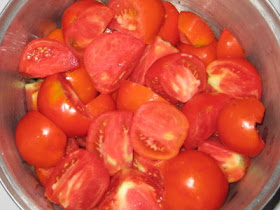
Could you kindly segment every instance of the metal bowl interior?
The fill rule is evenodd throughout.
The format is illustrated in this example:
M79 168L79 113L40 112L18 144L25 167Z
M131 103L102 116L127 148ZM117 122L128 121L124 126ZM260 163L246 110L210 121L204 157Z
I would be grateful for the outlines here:
M280 17L267 0L234 1L228 0L179 0L172 1L177 6L178 10L190 10L202 16L213 28L217 36L223 28L227 28L239 39L245 50L247 58L256 66L262 76L263 88L263 95L262 100L266 107L266 114L263 122L259 127L261 136L267 142L264 150L258 157L254 158L250 167L244 179L236 184L231 185L231 189L227 200L222 209L261 209L269 200L280 186L280 155L279 151L280 143L280 114L278 106L280 95ZM35 0L12 0L1 15L0 20L1 29L0 34L0 119L0 177L3 184L18 206L23 209L49 209L56 208L43 197L44 192L29 166L22 160L17 152L14 140L14 131L17 123L26 111L24 87L24 79L17 72L19 58L25 44L35 38L44 36L58 25L62 13L67 6L74 2L74 0L48 0L43 3Z

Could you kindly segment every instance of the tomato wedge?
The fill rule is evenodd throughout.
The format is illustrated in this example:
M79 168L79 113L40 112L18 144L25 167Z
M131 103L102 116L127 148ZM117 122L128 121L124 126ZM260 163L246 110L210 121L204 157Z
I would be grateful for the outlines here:
M28 43L25 48L21 56L19 67L19 72L24 75L28 77L37 77L42 78L56 73L63 72L79 67L78 59L74 55L69 48L62 43L56 40L45 38L38 38Z

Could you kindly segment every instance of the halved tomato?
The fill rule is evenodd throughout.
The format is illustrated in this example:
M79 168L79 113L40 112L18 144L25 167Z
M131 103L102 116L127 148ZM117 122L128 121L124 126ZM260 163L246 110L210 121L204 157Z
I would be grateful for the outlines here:
M19 72L25 76L30 77L37 77L42 78L56 73L63 72L79 67L78 59L75 56L67 46L60 42L52 39L44 38L38 38L28 43L25 48L21 56L19 67Z
M111 111L116 110L116 105L114 100L112 96L108 94L100 94L88 103L87 102L86 107L93 117L95 117L106 112L107 112Z
M102 198L108 188L110 179L108 172L104 164L98 157L91 153L83 149L79 149L71 153L64 158L55 168L49 179L45 189L45 196L52 202L57 204L64 209L93 209Z
M134 150L141 155L147 158L154 159L169 159L177 155L188 133L189 124L187 119L182 112L172 105L168 103L151 101L144 104L139 107L135 112L132 123L130 133L131 143Z

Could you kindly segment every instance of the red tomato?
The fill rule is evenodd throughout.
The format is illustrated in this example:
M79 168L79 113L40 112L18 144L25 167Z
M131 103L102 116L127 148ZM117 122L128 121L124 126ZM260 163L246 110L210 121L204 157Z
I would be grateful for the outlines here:
M145 174L140 172L136 170L129 169L125 169L120 171L115 175L113 177L110 184L109 189L104 198L101 202L98 207L99 210L108 210L106 209L122 210L127 209L132 210L158 210L163 209L162 204L163 188L160 184L150 177Z
M78 60L68 47L67 47L62 43L58 41L52 39L42 38L38 38L28 43L25 48L21 56L19 67L19 72L24 75L30 77L45 77L56 73L63 72L79 67Z
M179 13L175 6L171 3L167 1L162 1L165 11L165 17L163 23L160 28L158 35L159 36L164 40L168 41L169 42L173 45L175 45L179 42L179 38L178 21Z
M39 111L55 123L59 127L65 132L68 137L83 136L87 135L88 128L92 117L88 111L73 90L66 79L60 74L56 74L46 78L41 86L40 90L38 94L38 107Z
M179 52L195 55L205 62L206 66L207 65L216 59L217 56L216 55L217 42L215 39L214 41L207 45L196 47L190 44L179 43L178 48L181 51Z
M80 99L84 104L86 104L90 101L97 96L98 93L94 86L88 73L85 69L84 65L81 65L80 68L78 68L72 71L69 71L65 73L66 77L66 80L68 80L72 86L74 90Z
M147 72L145 80L146 85L152 89L155 92L172 103L176 104L176 103L180 102L185 103L192 97L196 94L206 89L206 69L205 65L202 60L195 56L189 54L179 53L175 53L163 57L154 62Z
M26 83L25 86L25 93L27 109L29 111L33 110L38 111L37 100L38 93L41 85L43 81L44 80L37 80L37 81L30 83Z
M113 30L126 33L132 35L137 38L141 39L145 44L151 44L159 30L161 25L164 18L165 12L161 0L137 0L139 1L131 0L110 0L108 6L114 10L115 15L109 25L109 29Z
M146 46L144 53L139 62L133 71L129 79L134 82L144 85L145 81L145 76L148 69L156 60L166 55L178 52L178 49L174 47L168 42L164 41L159 37L157 36L152 44Z
M130 139L129 135L130 125L132 120L133 114L132 112L122 111L112 111L101 115L94 119L90 125L89 130L86 141L86 149L102 158L103 161L108 169L110 175L114 174L121 169L128 168L132 166L133 154L133 150L130 143Z
M87 105L86 103L86 107L93 117L95 117L106 112L112 111L117 109L116 108L115 102L112 96L107 94L101 94L99 95L88 103Z
M239 42L231 32L230 32L226 29L224 29L221 33L221 34L218 40L217 49L217 56L218 58L231 57L235 57L244 58L245 54L240 43Z
M55 167L53 172L49 180L45 189L45 196L52 202L57 204L64 209L93 209L101 199L107 190L109 185L110 178L107 170L101 160L93 154L83 149L80 149L73 152L67 156Z
M61 42L64 43L63 32L62 34L62 29L58 28L56 29L55 29L48 34L47 38L56 40Z
M124 80L121 84L120 88L118 89L117 102L117 109L122 110L133 111L133 113L137 109L143 104L149 101L157 101L168 102L150 89L146 87L130 81Z
M181 33L181 36L185 36L188 41L193 45L197 47L207 45L214 41L216 39L214 34L211 28L205 20L203 19L198 15L192 12L188 11L183 11L179 13L178 23L179 33ZM180 41L184 43L184 40L180 39L182 40Z
M90 75L94 84L95 88L101 93L106 94L113 93L119 86L121 80L127 79L136 65L143 53L145 47L144 43L137 39L129 35L121 33L105 33L96 37L86 49L84 57L84 61L86 69Z
M154 159L169 159L177 155L186 137L188 132L189 124L187 119L182 112L172 105L164 102L158 102L152 101L144 104L139 107L135 112L132 123L131 127L130 136L132 145L134 150L139 154L147 158Z
M233 97L238 97L236 98L244 97L248 97L252 96L260 99L261 97L262 86L261 82L261 78L257 70L249 61L245 59L235 58L222 58L214 61L208 65L206 70L208 74L208 84L214 89L219 92L227 94Z
M66 155L67 155L73 152L74 151L79 149L79 146L77 141L76 138L73 138L71 137L67 139L66 152L65 151Z
M97 1L93 0L81 0L83 1L78 1L74 3L64 11L62 18L62 27L65 43L70 47L73 52L79 56L83 55L85 49L94 38L100 34L104 32L107 26L113 17L114 13L109 7Z
M165 186L165 206L167 210L171 210L202 209L200 210L209 209L218 209L222 205L226 198L228 190L228 183L223 173L213 158L199 151L193 150L182 152L177 156L166 163L164 174Z
M234 151L239 153L245 155L252 157L257 155L261 152L265 145L258 132L255 126L257 123L261 123L262 119L264 115L265 108L263 104L257 99L253 97L238 99L234 99L221 110L218 120L218 132L221 142L228 147Z
M56 165L60 159L64 156L67 140L66 136L61 129L60 129L51 121L43 115L37 111L30 111L21 119L17 125L15 134L16 144L19 153L26 162L31 165L37 167L46 168L51 167Z
M35 172L41 184L42 184L45 188L50 177L52 172L53 172L54 168L55 167L47 168L39 168L35 167Z
M229 102L230 98L228 95L220 93L208 93L204 92L196 95L192 98L183 106L182 111L186 116L189 121L189 130L188 135L184 143L185 149L193 149L197 148L200 144L216 132L217 128L216 123L217 125L217 120L219 113L223 106Z

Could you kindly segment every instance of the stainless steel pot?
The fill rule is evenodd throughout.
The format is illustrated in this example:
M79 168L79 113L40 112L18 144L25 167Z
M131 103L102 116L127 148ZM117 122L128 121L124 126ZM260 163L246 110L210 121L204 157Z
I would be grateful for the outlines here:
M218 36L221 28L226 28L234 33L244 47L248 58L257 68L262 75L263 87L263 102L267 109L263 124L259 127L261 135L266 142L266 146L261 155L255 158L244 179L237 184L232 185L228 198L222 209L261 209L269 200L280 186L280 113L279 109L280 95L280 17L267 0L241 0L237 1L229 0L174 0L173 3L181 10L191 10L197 13L207 20L212 26ZM0 18L1 29L0 34L0 126L0 177L4 186L21 209L50 209L54 207L43 197L43 191L32 171L22 160L17 152L14 141L14 132L16 124L25 112L24 80L17 72L19 58L25 44L36 37L40 37L55 27L63 10L75 0L50 0L46 1L30 0L12 0Z

